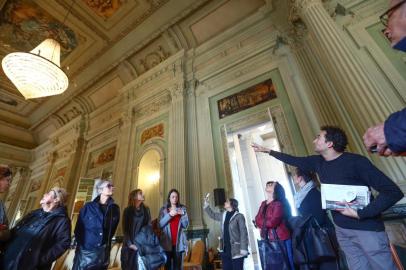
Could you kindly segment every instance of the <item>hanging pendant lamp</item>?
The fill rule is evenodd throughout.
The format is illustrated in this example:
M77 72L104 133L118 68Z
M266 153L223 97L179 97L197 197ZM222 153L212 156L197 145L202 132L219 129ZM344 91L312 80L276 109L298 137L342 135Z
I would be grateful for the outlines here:
M46 39L30 52L19 52L11 53L5 56L2 61L2 66L4 71L7 76L26 99L36 98L55 95L63 93L68 87L69 82L67 76L60 67L60 44L56 41L52 39Z

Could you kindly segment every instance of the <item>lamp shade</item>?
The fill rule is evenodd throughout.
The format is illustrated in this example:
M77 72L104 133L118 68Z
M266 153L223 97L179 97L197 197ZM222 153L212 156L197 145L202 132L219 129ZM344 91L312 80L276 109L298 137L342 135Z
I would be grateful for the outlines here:
M64 72L60 69L60 46L58 42L52 39L46 39L29 53L19 52L11 53L5 56L2 61L2 66L6 75L26 99L42 97L55 95L63 93L68 87L68 78Z

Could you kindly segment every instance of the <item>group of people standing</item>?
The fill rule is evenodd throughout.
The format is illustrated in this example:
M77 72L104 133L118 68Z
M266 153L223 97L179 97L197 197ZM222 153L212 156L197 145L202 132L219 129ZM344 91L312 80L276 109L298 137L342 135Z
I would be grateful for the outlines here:
M71 247L71 221L67 213L66 204L68 195L65 189L58 187L53 187L50 191L44 194L40 202L41 208L33 211L25 216L10 230L3 204L0 200L0 269L15 270L40 270L51 269L53 262ZM160 239L151 224L151 217L149 208L144 204L144 195L141 189L137 189L129 193L128 205L123 212L123 232L124 236L121 257L122 269L135 269L152 270L157 269L164 264L167 270L178 270L182 269L183 258L188 246L185 231L189 223L186 207L180 203L178 190L173 189L168 193L167 203L161 208L158 220ZM81 208L74 232L76 247L72 270L100 270L107 269L110 263L110 252L113 238L120 220L120 211L119 207L112 198L114 187L110 181L102 180L96 182L97 196ZM0 192L5 192L9 187L11 180L11 169L5 165L0 165Z
M169 191L166 204L160 209L158 220L159 239L155 229L152 225L150 210L144 203L145 197L142 189L137 189L129 193L128 206L124 209L122 226L123 230L123 245L121 253L121 266L123 270L133 270L140 269L151 270L158 269L161 265L165 265L165 269L172 270L178 270L182 269L183 258L188 246L185 231L189 224L186 207L180 203L180 194L175 188ZM108 181L103 181L99 186L100 195L81 209L75 231L75 236L77 244L73 267L73 270L92 269L108 269L109 259L111 244L111 240L114 235L119 222L120 210L111 197L113 193L113 185Z
M318 156L296 157L269 149L257 144L252 145L255 152L264 152L279 160L297 167L293 180L299 189L294 196L294 201L300 217L306 219L311 217L319 227L333 232L332 236L341 248L350 270L384 269L396 270L390 251L388 238L380 214L403 197L402 191L366 158L359 155L346 152L347 140L345 133L339 128L330 126L323 126L313 143ZM150 210L144 203L145 198L142 189L137 189L129 193L128 204L123 213L123 232L124 236L121 257L121 269L155 269L164 264L166 269L183 269L183 260L188 248L187 238L185 232L189 224L186 207L180 203L180 193L175 189L170 190L166 202L160 210L156 223L158 228L152 226ZM41 208L26 215L10 230L5 212L4 205L0 202L0 217L1 269L13 270L24 269L50 269L53 262L71 246L71 222L66 210L67 194L63 188L54 187L40 200ZM111 243L120 219L120 209L112 198L114 187L110 181L101 180L95 183L97 195L93 201L87 203L81 208L74 232L76 247L72 270L93 269L108 269ZM297 242L296 228L283 186L276 181L268 181L265 186L266 199L262 202L253 223L260 231L261 240L280 242L284 262L276 268L267 262L268 254L260 255L263 270L278 269L327 269L331 270L340 269L337 250L335 257L320 262L310 261L297 261L296 251L307 253ZM244 259L249 255L248 231L244 215L239 212L238 201L232 198L227 199L224 205L225 212L216 212L210 207L208 195L204 200L203 207L209 217L221 223L221 240L220 251L224 270L243 270ZM375 190L380 194L371 198L370 204L359 210L354 210L350 206L332 212L332 221L321 207L321 197L315 174L316 172L321 183L348 185L362 185ZM0 192L6 191L11 181L11 171L6 165L0 165Z
M298 218L292 218L290 206L285 196L285 192L281 184L276 181L268 181L265 186L266 200L262 202L254 221L255 225L260 231L261 239L283 243L280 249L284 258L284 262L277 264L271 259L269 264L268 259L277 253L261 254L260 257L263 270L278 269L299 269L303 270L312 269L328 270L341 269L340 254L343 254L348 268L352 270L376 270L380 269L391 270L397 269L391 254L388 237L381 216L382 212L392 206L403 197L403 193L395 183L376 167L365 157L356 154L345 152L348 141L343 129L333 126L323 126L313 142L315 151L318 155L302 157L297 157L275 151L257 144L252 145L254 151L266 153L279 160L297 168L293 179L299 189L294 196L294 202L299 214L299 220L314 220L311 226L324 231L330 242L329 247L333 248L333 254L314 261L306 259L306 253L310 250L302 250L311 245L300 245L299 240L307 241L297 232L303 232L303 228L298 226L304 222L297 222ZM238 212L238 201L230 197L224 204L225 213L214 212L210 207L208 197L205 197L203 206L209 217L220 222L222 231L220 251L224 270L243 270L243 263L248 254L248 234L244 215ZM316 173L321 184L355 185L368 187L377 191L377 195L371 197L370 203L362 209L356 210L351 208L347 202L346 207L331 211L332 220L328 217L328 213L322 207L321 194L318 188ZM305 258L294 256L300 253Z
M338 263L336 258L324 262L316 263L297 264L294 260L292 241L292 232L294 229L287 223L292 217L290 205L286 198L285 190L281 184L275 181L268 181L265 186L266 199L261 204L253 222L260 231L261 239L267 239L271 241L279 241L284 246L279 249L283 252L283 261L267 265L266 262L261 262L263 270L270 270L272 269L281 270L285 269L290 270L298 269L305 270L311 269L330 270L338 269ZM215 212L210 206L208 197L204 199L203 206L205 211L209 217L221 223L220 253L222 261L222 268L225 270L240 270L244 269L244 260L248 255L249 251L248 231L244 215L238 211L238 201L233 198L228 198L224 204L224 212ZM303 217L307 217L311 216L315 218L320 226L324 228L332 228L333 226L327 215L326 211L321 208L321 195L317 187L315 175L309 172L297 168L294 177L295 184L299 187L299 191L295 195L295 205L299 213ZM265 254L265 256L272 256L272 254Z

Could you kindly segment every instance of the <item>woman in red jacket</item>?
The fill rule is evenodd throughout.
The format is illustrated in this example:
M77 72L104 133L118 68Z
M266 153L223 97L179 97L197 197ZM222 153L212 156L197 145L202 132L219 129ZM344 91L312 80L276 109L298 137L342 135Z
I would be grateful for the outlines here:
M265 192L266 190L267 200L263 201L256 216L255 221L256 226L261 229L261 238L263 239L276 240L273 231L275 231L277 236L285 245L287 251L284 255L288 262L291 270L294 270L291 235L289 230L286 224L291 215L291 208L285 196L285 192L282 186L278 182L270 181L266 183Z

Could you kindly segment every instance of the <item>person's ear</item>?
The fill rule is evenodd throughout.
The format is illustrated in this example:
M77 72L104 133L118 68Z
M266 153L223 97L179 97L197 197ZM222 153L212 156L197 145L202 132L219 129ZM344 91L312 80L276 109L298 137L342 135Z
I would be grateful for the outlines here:
M334 143L330 141L326 141L327 147L329 148L333 148L334 144Z

